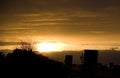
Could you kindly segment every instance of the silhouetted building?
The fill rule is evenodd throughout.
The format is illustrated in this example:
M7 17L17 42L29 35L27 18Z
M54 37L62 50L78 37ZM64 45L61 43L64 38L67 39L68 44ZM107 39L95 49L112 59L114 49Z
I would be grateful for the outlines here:
M84 50L83 58L83 62L82 73L81 78L95 78L95 75L98 63L98 51L96 50Z
M98 64L98 51L96 50L84 50L84 61L83 59L84 65L92 66L91 65L93 66L94 64L94 66Z
M65 64L69 66L71 66L72 65L73 57L72 55L66 55L65 58Z

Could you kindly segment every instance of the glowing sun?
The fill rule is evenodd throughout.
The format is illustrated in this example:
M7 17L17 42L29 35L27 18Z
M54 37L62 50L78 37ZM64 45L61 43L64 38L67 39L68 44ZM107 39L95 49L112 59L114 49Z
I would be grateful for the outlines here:
M37 46L37 50L40 52L49 52L62 51L65 46L65 44L63 43L49 43L51 42L46 43L42 42L44 43L38 43Z

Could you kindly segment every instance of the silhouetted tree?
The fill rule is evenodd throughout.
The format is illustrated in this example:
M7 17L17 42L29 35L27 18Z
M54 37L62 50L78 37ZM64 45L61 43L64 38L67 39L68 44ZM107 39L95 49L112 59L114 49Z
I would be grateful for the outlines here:
M33 44L29 42L24 42L24 41L20 43L20 47L23 51L24 50L32 51L34 46Z
M4 61L5 56L2 51L1 53L0 51L0 63L1 65Z
M5 61L6 61L3 67L2 67L5 72L4 73L8 74L8 73L12 75L8 77L15 77L16 75L20 77L32 77L32 76L34 77L47 78L48 75L51 78L66 78L66 77L68 74L68 70L67 68L63 63L55 61L56 60L49 59L49 58L44 56L40 54L37 54L28 48L26 50L26 46L25 49L16 49L12 52L14 53L10 53L5 57Z

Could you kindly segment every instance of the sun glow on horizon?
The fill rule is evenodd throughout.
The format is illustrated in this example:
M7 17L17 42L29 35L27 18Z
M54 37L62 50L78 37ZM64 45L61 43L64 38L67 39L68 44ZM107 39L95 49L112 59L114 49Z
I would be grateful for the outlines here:
M50 52L63 51L65 46L65 44L63 43L59 43L45 42L41 42L43 43L38 43L37 46L37 50L40 52Z

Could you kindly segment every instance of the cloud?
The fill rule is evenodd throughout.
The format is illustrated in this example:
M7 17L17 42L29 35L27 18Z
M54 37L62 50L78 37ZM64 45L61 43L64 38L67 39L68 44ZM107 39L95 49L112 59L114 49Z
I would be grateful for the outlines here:
M120 28L119 26L120 14L120 1L118 0L0 0L1 1L0 4L1 4L0 11L1 17L0 19L1 23L0 27L1 31L0 35L6 35L11 34L11 35L24 33L28 34L32 33L34 34L38 33L39 34L43 33L51 34L49 33L58 34L56 33L63 34L79 34L82 32L90 34L102 34L104 33L98 31L117 33L118 33Z
M12 45L17 45L21 42L8 42L0 41L0 46Z
M88 31L89 33L96 34L105 34L107 32L103 31Z
M71 11L79 10L94 11L94 12L96 11L100 11L106 8L112 7L116 8L120 8L120 1L118 0L0 0L0 4L1 8L0 9L1 9L0 13L2 13L3 10L3 13L28 13L40 12L45 11L53 11L68 10L73 10Z
M26 14L28 13L22 14L17 14L9 16L8 17L6 16L8 22L9 22L8 25L6 21L5 20L6 24L0 27L1 29L2 34L7 35L5 34L14 35L20 34L19 35L23 33L26 34L40 34L38 35L45 34L68 34L66 35L75 34L99 34L103 34L103 32L115 32L119 32L119 28L118 25L114 25L116 23L117 24L117 23L114 18L114 20L109 18L103 17L102 17L98 14L81 11L78 11L74 12L55 12L57 13L52 12L32 13ZM13 20L13 22L10 21ZM113 28L113 24L114 26ZM103 31L101 32L99 31Z

